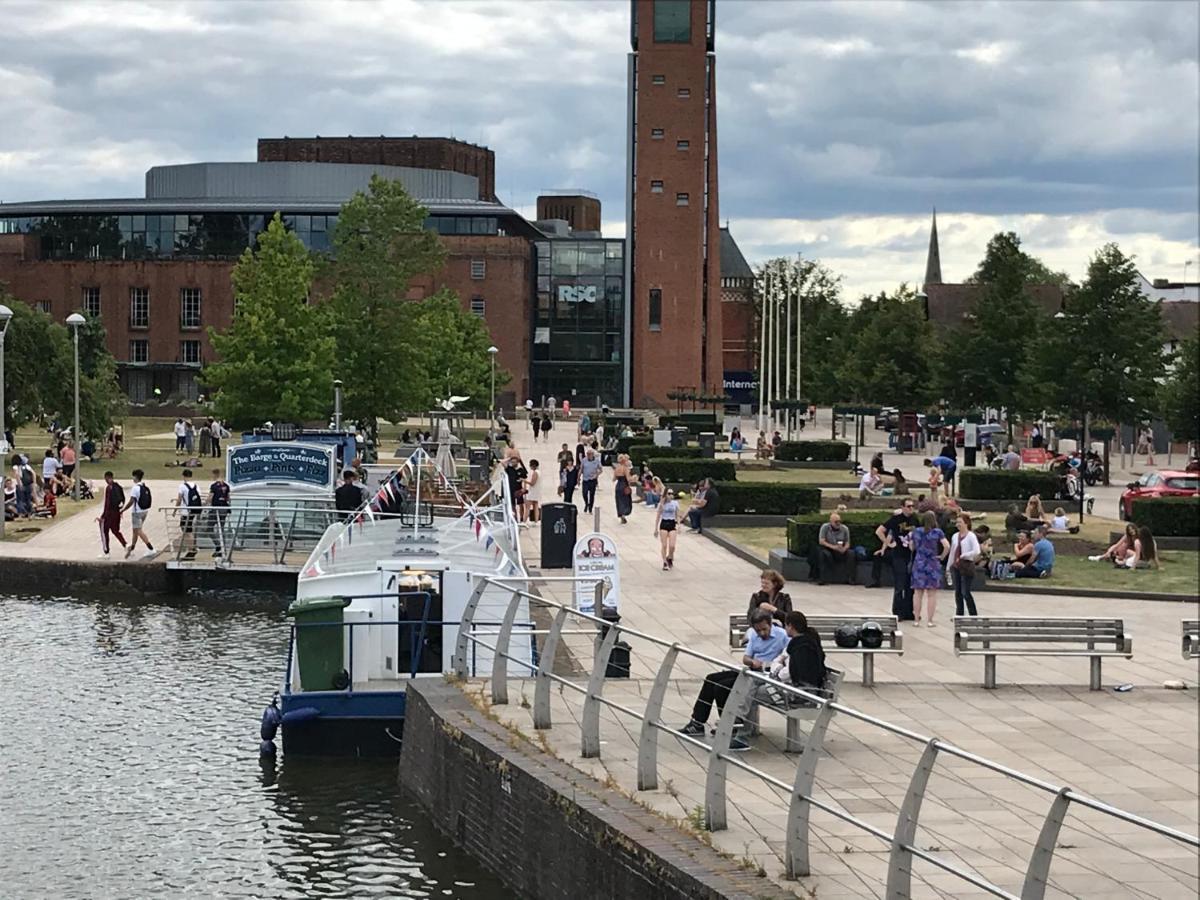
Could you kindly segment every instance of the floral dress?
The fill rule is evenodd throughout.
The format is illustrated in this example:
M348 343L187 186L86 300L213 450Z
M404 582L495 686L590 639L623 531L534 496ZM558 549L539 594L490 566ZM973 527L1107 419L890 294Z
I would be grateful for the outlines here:
M942 569L939 556L944 533L938 527L931 530L920 527L912 533L911 541L914 553L912 566L911 585L914 590L936 590L942 586Z

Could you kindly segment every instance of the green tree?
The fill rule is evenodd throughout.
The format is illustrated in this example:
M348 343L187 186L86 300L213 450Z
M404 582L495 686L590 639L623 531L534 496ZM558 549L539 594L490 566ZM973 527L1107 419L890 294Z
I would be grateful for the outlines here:
M347 417L356 421L375 439L379 418L394 420L429 397L440 376L428 367L426 351L431 349L419 330L420 306L407 300L411 282L417 276L437 272L444 263L445 251L437 235L425 227L427 211L410 197L400 183L373 176L368 192L358 193L342 207L333 237L334 254L325 274L333 288L327 306L330 331L336 340L339 374L345 384L343 407Z
M921 302L906 284L891 294L882 293L876 298L865 297L851 314L845 344L847 348L837 369L840 399L910 408L921 408L936 399L935 362L933 335Z
M1055 376L1043 379L1053 389L1052 404L1065 411L1080 411L1116 422L1131 422L1156 409L1165 365L1163 346L1166 337L1159 306L1142 295L1133 259L1124 255L1115 243L1103 246L1092 258L1082 285L1070 296L1047 344L1047 360Z
M1200 357L1200 338L1194 335L1182 342L1174 361L1173 367L1161 390L1161 407L1166 422L1176 440L1195 442L1200 440Z
M103 436L114 422L123 421L128 412L128 402L120 387L116 361L108 349L105 327L99 318L87 317L85 324L79 327L80 383L80 428L85 435ZM60 416L65 422L73 416L73 396L70 403L59 406Z
M466 396L474 399L476 408L491 395L491 361L487 351L491 342L488 330L482 319L462 309L458 296L450 290L443 289L415 305L417 313L414 324L421 337L422 367L428 373L426 395L422 400L427 406L453 395ZM496 372L497 389L511 378L508 372L498 368Z
M278 213L259 237L256 251L246 248L232 274L236 310L230 328L222 334L210 328L211 341L220 361L206 367L201 378L214 389L216 413L237 428L256 425L268 420L303 421L326 416L332 395L334 346L321 311L308 303L315 265L298 237L285 229Z

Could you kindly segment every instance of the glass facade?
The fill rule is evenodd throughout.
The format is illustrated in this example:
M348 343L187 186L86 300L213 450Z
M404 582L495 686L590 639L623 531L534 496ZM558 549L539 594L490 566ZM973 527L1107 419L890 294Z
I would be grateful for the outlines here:
M653 9L653 19L654 41L658 43L686 43L690 41L691 0L654 0Z
M547 395L591 405L597 401L617 406L623 402L624 324L625 291L624 280L624 241L565 238L535 242L536 301L533 319L534 331L531 358L531 394L536 403Z
M178 258L235 258L254 243L274 213L184 213L121 215L73 213L43 216L0 216L0 234L24 233L40 236L40 258L52 260ZM283 213L285 227L295 232L309 250L325 253L330 251L338 215L303 213ZM501 233L496 216L429 216L426 227L443 235L495 235Z

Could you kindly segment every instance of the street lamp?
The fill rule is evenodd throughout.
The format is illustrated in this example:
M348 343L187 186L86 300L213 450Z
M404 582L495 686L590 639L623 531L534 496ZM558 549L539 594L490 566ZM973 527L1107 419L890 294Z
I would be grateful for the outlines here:
M489 409L489 434L494 436L495 420L495 374L496 356L499 351L495 345L491 345L487 350L490 358L491 381Z
M343 382L339 379L335 379L333 383L334 385L334 431L341 431L342 407L342 390Z
M65 322L74 329L74 422L72 434L76 458L76 468L74 474L72 493L73 500L79 501L79 486L82 475L82 444L80 432L79 393L79 327L87 322L84 317L78 313L72 313Z
M4 341L8 325L13 316L12 310L5 305L0 304L0 447L5 454L10 449L7 442L6 415L6 400L4 390ZM4 536L5 511L0 511L0 539Z

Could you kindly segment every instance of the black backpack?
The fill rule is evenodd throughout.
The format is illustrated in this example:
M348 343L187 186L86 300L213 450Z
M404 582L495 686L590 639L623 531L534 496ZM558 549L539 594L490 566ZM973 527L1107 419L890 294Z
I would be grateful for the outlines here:
M191 484L187 486L187 505L189 509L199 509L203 506L201 495L196 484Z
M139 509L144 510L149 509L152 504L151 489L144 483L139 483L140 488L137 505Z

